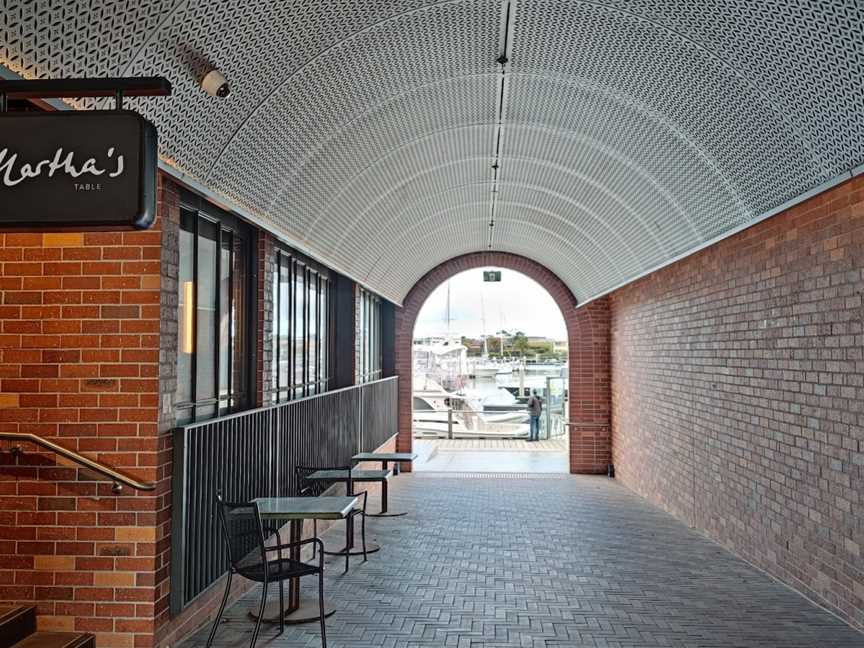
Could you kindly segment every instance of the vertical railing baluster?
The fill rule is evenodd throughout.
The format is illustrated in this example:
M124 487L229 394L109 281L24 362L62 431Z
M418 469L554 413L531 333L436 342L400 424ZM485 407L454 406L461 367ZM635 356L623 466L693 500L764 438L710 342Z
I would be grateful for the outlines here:
M227 500L249 500L257 497L294 495L298 491L293 469L298 465L347 465L355 452L374 450L397 432L397 380L390 378L281 404L180 427L175 430L174 487L173 526L177 531L172 539L172 560L180 563L172 567L172 582L180 582L171 598L172 613L177 614L224 573L229 561L215 508L215 492L221 489Z

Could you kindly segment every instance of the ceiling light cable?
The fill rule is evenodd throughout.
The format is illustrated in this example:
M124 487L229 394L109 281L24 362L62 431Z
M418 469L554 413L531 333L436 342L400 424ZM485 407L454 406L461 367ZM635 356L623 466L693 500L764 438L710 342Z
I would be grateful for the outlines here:
M508 49L510 45L510 34L512 27L512 0L508 0L504 5L504 23L501 38L500 53L496 61L501 67L501 76L497 110L496 143L494 161L492 165L493 173L493 184L490 199L490 216L487 248L492 250L494 239L495 217L496 211L501 154L501 148L507 80Z

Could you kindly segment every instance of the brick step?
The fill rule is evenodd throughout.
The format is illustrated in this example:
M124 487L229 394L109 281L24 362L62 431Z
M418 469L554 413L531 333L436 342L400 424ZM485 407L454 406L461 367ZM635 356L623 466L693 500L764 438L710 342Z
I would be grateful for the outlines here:
M58 632L36 632L36 611L34 606L21 606L19 607L6 607L0 608L0 648L95 648L95 638L90 634L85 634Z
M36 632L36 620L35 607L31 606L19 606L17 607L6 607L0 608L0 648L9 648L25 638Z
M45 632L37 632L12 645L11 648L95 648L95 641L93 635L87 634L67 633Z

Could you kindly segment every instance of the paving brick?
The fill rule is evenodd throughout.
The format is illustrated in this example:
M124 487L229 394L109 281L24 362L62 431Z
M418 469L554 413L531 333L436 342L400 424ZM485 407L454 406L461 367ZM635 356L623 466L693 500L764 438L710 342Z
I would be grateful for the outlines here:
M338 611L326 621L330 648L439 648L443 646L497 648L560 648L578 646L617 648L813 648L817 646L849 648L864 646L863 635L617 483L602 477L560 475L556 478L468 479L414 474L395 479L391 490L392 508L410 511L404 518L368 519L368 535L383 547L364 564L358 560L344 576L341 559L331 562L325 578L325 594ZM247 613L261 594L256 588L229 609L213 646L246 646L253 628ZM275 648L319 646L317 625L288 626L284 635L276 637L276 626L264 626L258 643ZM203 648L211 625L202 618L203 626L180 648ZM315 597L315 583L307 578L302 596ZM338 544L342 531L338 527L328 539Z

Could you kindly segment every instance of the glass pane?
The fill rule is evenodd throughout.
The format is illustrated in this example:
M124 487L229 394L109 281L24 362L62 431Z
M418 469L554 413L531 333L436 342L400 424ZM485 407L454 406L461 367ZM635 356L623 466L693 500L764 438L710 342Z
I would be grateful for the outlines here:
M233 296L232 303L231 358L232 380L230 387L231 393L238 396L232 400L232 410L242 408L247 404L245 396L248 388L249 369L248 364L249 359L245 353L247 346L247 332L246 328L247 316L247 273L248 259L246 242L237 236L233 236L233 283L232 288Z
M232 241L231 233L223 231L220 264L219 301L219 338L218 343L219 365L219 396L227 396L229 391L230 350L231 332L231 301Z
M272 317L272 351L273 355L271 363L272 377L272 382L273 386L277 391L277 399L278 401L279 373L280 351L280 344L279 329L281 300L280 302L281 278L280 270L281 260L281 255L276 255L276 265L274 271L272 301L273 316Z
M192 408L188 408L184 409L176 409L176 421L177 425L184 425L188 423L192 422Z
M178 344L177 367L177 382L176 399L179 404L191 401L192 397L192 355L195 349L194 330L194 285L193 281L194 255L194 236L191 231L181 228L179 234L178 310ZM180 415L188 417L192 415L188 412L178 412L178 423Z
M298 393L295 389L295 396L303 395L302 386L304 382L304 352L306 340L305 333L305 284L304 267L295 263L294 296L295 300L293 318L293 336L294 366L293 385L301 387Z
M211 405L196 406L195 410L195 420L200 421L209 419L217 416L216 405L215 404Z
M375 323L375 363L376 379L381 377L382 361L382 350L381 337L382 333L381 324L381 299L376 300Z
M318 298L319 294L317 273L310 272L308 278L307 292L308 308L307 349L307 382L314 383L317 379L318 341L317 337L318 329ZM315 393L317 390L314 385L308 393Z
M327 353L329 341L328 311L329 293L329 283L322 279L321 286L321 292L320 309L321 315L319 323L320 330L319 335L319 363L320 379L322 383L322 390L327 390L327 383L326 381L329 376L328 357Z
M359 325L360 356L358 360L358 365L362 382L366 372L366 319L365 315L366 309L366 293L361 288L360 297L360 308L359 317L360 327Z
M279 306L278 317L279 337L277 342L278 362L278 387L283 388L290 386L289 370L290 366L291 326L291 318L290 263L288 259L282 258L279 273L279 293L278 300Z
M210 222L199 218L197 302L197 364L196 401L215 397L215 362L217 345L216 334L216 311L217 283L216 279L217 259L216 226Z

